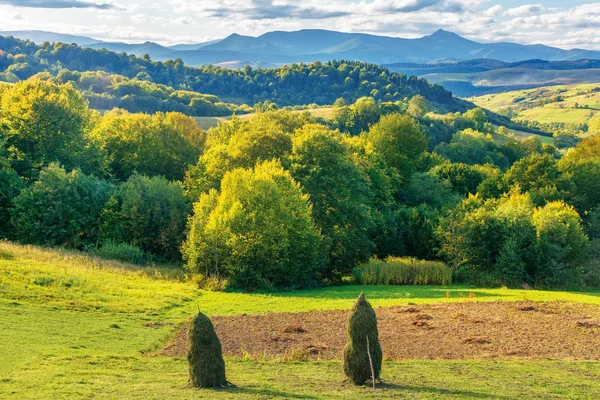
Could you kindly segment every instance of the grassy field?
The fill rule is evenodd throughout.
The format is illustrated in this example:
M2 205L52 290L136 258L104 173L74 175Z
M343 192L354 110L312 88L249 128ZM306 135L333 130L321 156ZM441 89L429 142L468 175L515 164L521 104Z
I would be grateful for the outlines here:
M471 360L459 361L412 360L385 363L383 375L387 384L374 394L367 388L355 388L343 381L340 362L294 362L227 359L228 377L238 387L224 391L197 391L187 387L187 366L185 359L155 356L154 351L172 335L177 326L200 309L210 315L264 314L274 312L293 312L349 308L360 291L365 290L373 306L464 301L521 300L547 301L554 300L600 304L600 292L576 293L457 287L429 287L347 286L277 294L218 293L201 291L185 280L179 269L166 267L144 268L91 258L75 252L42 249L0 242L0 341L3 345L0 354L0 398L30 399L39 398L138 398L142 399L195 398L467 398L591 398L600 388L600 364L592 362L504 360L496 361Z
M201 129L206 130L210 128L215 127L221 122L230 120L232 117L194 117L198 125ZM329 119L333 118L334 107L323 107L319 108L293 111L299 113L307 111L311 113L314 117L318 118ZM244 119L250 118L255 114L245 114L237 116L239 117L237 118Z
M586 122L600 111L600 91L596 90L600 84L580 84L576 85L568 85L550 86L541 88L515 91L470 98L477 105L497 112L509 108L515 109L517 113L514 119L520 119L533 120L542 123L563 123L580 124ZM540 104L545 101L559 95L563 101L555 101L548 104Z

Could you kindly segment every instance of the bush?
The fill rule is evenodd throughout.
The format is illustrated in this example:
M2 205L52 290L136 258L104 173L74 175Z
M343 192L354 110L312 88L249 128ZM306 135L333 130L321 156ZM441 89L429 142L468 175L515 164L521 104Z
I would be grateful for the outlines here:
M126 243L120 243L113 240L107 240L98 248L92 251L93 254L101 258L117 260L138 265L147 265L151 260L151 255L145 252L137 246Z
M370 378L379 379L380 375L382 360L382 352L379 341L377 326L377 320L375 312L364 296L363 291L353 306L347 324L348 342L344 348L343 353L343 367L345 375L356 385L362 385ZM371 360L372 365L374 372L371 368Z
M15 237L24 242L34 244L80 248L96 243L98 238L98 218L112 190L112 186L106 182L84 174L78 170L68 173L56 164L52 164L40 172L40 179L32 185L22 190L14 200L11 220L16 232Z
M360 267L356 268L354 272L355 279L361 284L394 285L449 285L452 280L452 269L441 262L421 260L413 258L404 258L390 257L384 260L372 259Z
M222 354L222 347L211 320L206 316L199 312L194 318L191 325L189 333L189 344L187 357L189 364L189 378L192 385L199 388L207 388L222 387L227 385L225 370L225 365Z
M123 242L132 244L154 255L159 255L169 260L176 260L180 258L179 248L184 238L184 233L189 207L181 186L180 182L170 182L162 177L149 178L135 173L127 182L122 183L114 195L106 203L101 218L101 240L111 239L118 243Z

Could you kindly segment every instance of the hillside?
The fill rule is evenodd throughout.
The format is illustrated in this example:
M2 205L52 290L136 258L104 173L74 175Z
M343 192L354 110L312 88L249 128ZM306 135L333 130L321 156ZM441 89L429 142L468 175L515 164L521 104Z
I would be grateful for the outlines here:
M123 52L140 56L147 54L156 60L162 61L179 58L189 65L232 63L259 65L269 67L297 62L328 61L342 59L380 64L397 63L401 62L426 63L444 60L469 60L479 58L497 59L506 62L514 62L535 58L549 60L574 60L586 58L595 59L600 58L600 52L580 49L565 50L543 45L524 45L505 42L479 43L441 29L429 35L415 39L311 29L305 29L297 31L272 31L256 37L233 34L221 40L205 43L165 46L149 42L134 44L104 42L89 38L35 31L9 32L0 32L0 35L11 35L40 43L46 41L72 43L96 49L106 49L110 51Z
M511 117L516 120L522 119L547 124L559 123L566 124L584 124L600 112L600 83L593 84L571 85L562 85L550 86L534 89L512 91L503 93L486 95L469 99L480 106Z
M473 60L449 63L429 64L420 64L400 63L385 65L391 70L396 72L419 76L429 81L443 86L458 96L467 97L554 85L568 85L584 83L594 83L599 80L600 72L600 60L553 61L537 60L529 60L521 62L510 63L489 59Z
M296 64L275 69L257 69L247 68L239 70L209 66L200 68L188 67L179 60L160 62L121 53L83 48L76 45L56 44L37 45L12 38L0 37L0 69L3 73L4 80L13 81L27 78L39 72L49 72L55 76L64 68L81 72L102 70L109 73L122 75L128 78L138 78L169 86L175 89L189 90L219 96L225 101L236 99L241 103L254 104L268 100L281 106L310 104L315 103L320 105L331 104L340 97L351 103L363 96L371 96L379 100L392 101L399 100L419 94L448 111L464 111L464 103L455 102L450 92L437 85L431 85L426 80L391 72L384 67L358 62L335 61L326 63Z

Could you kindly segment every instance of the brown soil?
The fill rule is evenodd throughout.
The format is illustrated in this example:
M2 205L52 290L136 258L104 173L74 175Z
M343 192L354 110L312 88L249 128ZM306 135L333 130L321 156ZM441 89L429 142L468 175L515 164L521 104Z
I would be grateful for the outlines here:
M381 345L386 359L470 359L521 358L600 360L600 308L596 306L555 302L551 303L482 303L466 302L460 303L382 308L376 308ZM249 355L262 358L302 358L339 359L347 338L345 329L348 311L327 311L294 314L280 313L258 316L216 317L212 319L226 355L237 356ZM169 356L186 356L188 322L180 327L176 337L161 350L161 354Z

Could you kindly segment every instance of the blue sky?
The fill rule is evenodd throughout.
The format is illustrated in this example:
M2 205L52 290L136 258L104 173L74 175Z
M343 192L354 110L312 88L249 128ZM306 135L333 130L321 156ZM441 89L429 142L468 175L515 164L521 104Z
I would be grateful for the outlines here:
M23 30L36 29L89 36L104 40L134 42L150 40L165 44L203 42L236 33L255 36L271 30L295 30L305 28L318 28L406 37L417 37L429 34L439 28L453 31L473 40L486 41L510 41L527 44L540 43L566 48L580 47L600 50L600 2L577 0L520 1L516 0L493 1L489 0L83 0L82 0L0 0L0 30Z

